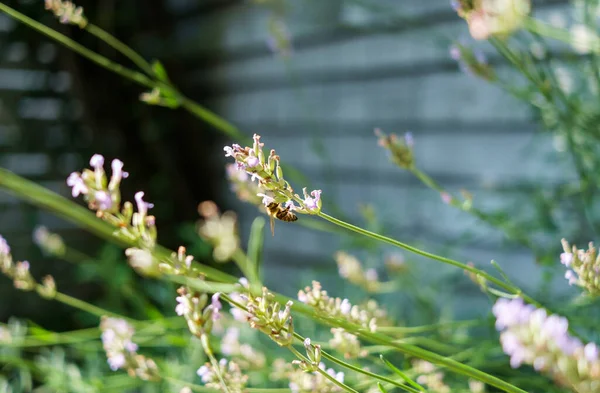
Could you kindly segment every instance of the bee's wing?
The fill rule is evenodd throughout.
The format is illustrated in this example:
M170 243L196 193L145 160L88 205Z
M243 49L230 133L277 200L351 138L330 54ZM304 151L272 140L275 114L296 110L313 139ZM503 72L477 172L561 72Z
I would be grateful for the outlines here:
M274 217L270 215L269 217L270 219L270 229L271 227L272 236L274 236L274 228L275 222Z

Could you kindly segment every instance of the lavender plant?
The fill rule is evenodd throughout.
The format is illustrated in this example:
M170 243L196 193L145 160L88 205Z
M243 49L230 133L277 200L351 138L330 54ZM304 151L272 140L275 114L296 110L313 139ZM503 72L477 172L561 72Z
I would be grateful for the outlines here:
M106 68L151 90L140 95L143 102L173 108L182 107L241 143L224 147L225 155L235 161L226 169L236 195L277 220L298 214L304 217L288 225L300 225L308 215L350 232L453 267L468 274L495 303L491 308L499 336L485 314L477 321L436 322L430 325L408 326L388 312L393 301L365 298L363 303L329 295L318 280L296 293L298 302L265 286L260 269L261 225L254 226L249 247L243 249L234 212L221 213L215 203L207 200L199 205L198 234L211 246L216 262L234 261L242 277L200 263L181 245L175 253L159 245L158 218L149 214L154 205L145 201L143 190L134 194L135 205L121 194L121 182L129 177L121 160L112 160L110 177L104 170L105 158L97 153L89 160L90 167L71 174L66 181L74 197L83 197L88 210L7 170L0 169L0 186L20 198L48 210L123 248L130 266L145 278L178 285L171 293L170 316L135 319L62 294L51 275L37 281L27 261L14 262L8 242L0 236L0 270L20 291L28 291L96 316L97 327L70 332L49 332L33 323L0 325L0 362L6 365L0 388L32 391L33 382L54 391L143 391L299 392L385 392L396 390L411 392L484 392L488 388L514 393L552 391L595 392L600 390L600 362L596 343L598 330L578 328L515 285L498 266L499 276L478 268L472 264L441 256L352 224L326 213L330 199L326 190L295 192L291 182L297 179L284 177L284 158L265 148L258 133L251 140L229 123L181 94L168 78L160 63L150 64L130 48L86 19L83 9L68 1L46 0L46 7L63 23L76 25L106 42L140 68L134 71L91 51L55 31L0 3L0 10ZM553 82L557 72L545 64L538 65L513 50L510 38L524 29L538 44L543 36L570 41L578 52L589 52L595 62L598 38L589 22L568 34L531 17L531 3L524 0L451 2L459 17L465 19L473 39L488 40L535 91L535 100L545 126L552 132L566 136L580 176L580 194L589 226L595 225L589 209L595 187L593 171L597 158L588 142L597 139L589 119L595 108L575 106L575 97ZM466 191L460 201L418 168L413 136L408 132L404 139L377 131L380 145L389 151L393 163L411 173L440 194L441 201L490 223L535 251L539 251L529 233L514 225L507 225L473 206L473 197ZM553 253L568 269L566 278L592 296L598 293L598 258L592 244L586 252L563 241L564 253ZM533 103L533 98L501 78L481 55L461 42L450 50L462 69ZM358 259L342 251L336 255L341 277L372 295L397 289L396 283L381 282L376 272L364 270ZM33 236L47 253L66 259L71 255L67 242L41 228ZM284 29L275 20L270 28L278 34L277 50L290 57ZM391 271L404 272L404 263L390 263ZM250 332L251 343L239 343L243 332ZM27 347L39 352L33 360L24 353ZM574 128L584 136L578 140L569 134ZM584 3L590 10L598 5L590 1ZM470 327L486 330L485 337ZM520 370L523 365L533 366L533 370Z

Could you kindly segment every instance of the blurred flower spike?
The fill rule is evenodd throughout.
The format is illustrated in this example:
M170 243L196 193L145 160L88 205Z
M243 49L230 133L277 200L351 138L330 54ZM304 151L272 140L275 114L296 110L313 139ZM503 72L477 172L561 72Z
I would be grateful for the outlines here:
M560 262L568 268L564 276L568 280L570 285L576 285L582 287L591 295L596 296L600 295L600 258L594 245L590 242L588 246L588 250L577 249L576 245L570 246L566 240L562 238L562 243L564 251L560 256Z
M241 294L246 302L247 316L247 320L251 328L257 329L267 335L280 346L285 347L292 344L294 337L294 330L293 319L291 313L292 301L288 301L282 310L281 304L276 301L274 295L268 291L266 287L263 287L261 296L255 296L251 293Z
M144 192L140 191L136 193L134 197L138 212L134 212L132 202L126 202L121 205L120 183L122 179L127 178L129 174L123 170L123 162L115 158L111 164L112 174L108 180L104 167L104 156L95 153L90 160L91 169L86 168L81 172L72 172L66 182L72 189L72 197L82 195L91 210L96 211L96 215L116 227L120 234L137 241L146 249L153 249L156 243L157 233L154 216L148 214L148 210L152 208L153 204L144 201Z
M48 299L54 298L57 292L55 282L52 276L48 275L43 278L41 284L37 282L30 272L30 263L27 261L20 261L14 262L12 257L11 250L6 240L0 235L0 271L6 276L13 281L14 288L24 291L31 291L35 290L41 296Z
M280 162L280 158L276 153L274 149L270 150L269 155L265 156L263 149L264 143L260 143L260 135L254 134L253 138L254 142L252 147L247 147L243 148L237 144L224 147L225 157L233 157L236 162L236 166L239 171L243 171L250 176L250 182L257 180L258 188L261 192L257 193L262 199L262 203L266 206L273 202L282 204L287 207L292 211L303 214L311 214L315 215L320 213L322 205L321 194L321 190L314 190L309 193L303 188L303 198L295 193L289 183L285 180ZM298 203L298 206L293 203Z
M45 226L39 226L34 229L33 236L34 243L46 254L54 256L63 256L66 251L66 247L63 240L61 236L55 233L51 233Z
M375 129L375 134L378 138L378 144L389 152L391 161L402 169L413 169L415 165L413 150L414 144L414 140L412 134L409 132L405 133L404 138L400 138L395 134L386 135L379 129Z
M135 331L133 327L123 319L108 317L104 316L101 321L100 326L102 343L107 357L107 361L111 370L125 369L130 376L139 378L143 380L160 380L156 363L151 359L137 353L138 347L132 340Z
M531 0L454 0L450 3L460 17L466 20L472 37L477 40L485 40L493 36L505 37L520 29L531 10Z
M600 362L598 348L595 343L584 344L578 339L570 335L568 331L568 322L566 318L556 315L547 315L546 311L524 303L521 298L509 299L500 298L493 307L493 312L496 317L496 328L501 332L500 341L504 352L510 356L510 364L514 369L524 364L531 365L536 371L549 375L562 385L568 386L574 391L581 393L592 393L598 391L598 381L600 377Z
M240 393L244 391L248 380L248 376L243 374L241 369L238 364L233 361L229 361L226 359L221 359L218 363L218 370L214 369L211 363L207 363L197 370L197 374L208 389L209 388L215 389L218 391L223 391L223 387L219 377L219 375L222 377L224 385L233 393Z
M452 44L449 51L451 58L457 62L462 72L468 75L479 77L488 81L493 81L497 78L493 68L488 63L485 54L480 49L473 49L465 43L457 43Z
M87 20L83 14L83 8L79 6L79 7L70 1L54 0L45 0L45 8L53 12L56 17L58 17L60 22L64 24L73 24L78 26L81 28L85 28L87 24Z
M231 259L234 253L239 250L240 242L237 230L237 218L234 212L226 212L221 214L216 204L211 201L204 201L198 207L198 212L203 218L198 225L198 232L201 237L209 242L213 247L213 257L218 262L225 262Z

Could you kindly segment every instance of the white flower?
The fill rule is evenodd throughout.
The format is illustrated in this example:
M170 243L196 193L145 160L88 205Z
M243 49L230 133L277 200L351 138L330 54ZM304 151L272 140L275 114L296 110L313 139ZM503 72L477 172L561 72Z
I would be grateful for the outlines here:
M182 316L191 312L191 306L188 298L184 296L179 296L175 298L178 303L176 307L175 306L175 311L177 315Z
M600 40L596 33L591 29L585 25L581 24L577 24L572 26L570 30L571 36L571 44L573 48L576 52L581 54L585 54L589 53L593 51L598 51L600 46Z

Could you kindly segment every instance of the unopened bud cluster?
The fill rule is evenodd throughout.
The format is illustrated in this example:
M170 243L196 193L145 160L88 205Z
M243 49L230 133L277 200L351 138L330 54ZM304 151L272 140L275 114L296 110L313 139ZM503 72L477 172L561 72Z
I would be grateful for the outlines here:
M493 68L488 62L484 52L478 49L474 49L463 43L455 43L450 48L450 57L457 62L461 71L467 75L479 77L485 80L492 81L496 80L497 77ZM448 204L451 200L451 196L447 193L442 195L442 199Z
M55 282L52 276L48 275L43 278L41 284L38 283L31 274L30 269L30 265L28 261L20 261L14 262L12 256L10 248L6 240L0 235L0 271L6 276L13 281L13 284L17 289L25 291L31 291L36 290L39 295L45 298L53 298L56 294L57 291Z
M280 346L289 346L293 341L294 326L291 311L292 301L288 301L282 310L281 304L274 299L274 295L268 291L266 287L263 287L261 296L255 296L251 293L247 293L240 295L246 302L246 319L252 328L256 329L264 333L268 336Z
M313 371L306 371L301 368L296 368L282 359L279 359L274 362L272 367L273 371L271 375L271 380L289 380L289 388L292 393L338 393L343 391L340 387L336 385L319 372ZM339 382L344 383L344 372L336 372L332 368L327 369L324 363L317 364L317 368L324 371Z
M127 177L128 173L123 171L123 162L117 159L113 160L111 165L112 173L109 180L104 170L104 157L96 153L90 160L90 165L93 169L84 169L82 173L76 172L72 173L67 180L67 184L72 188L72 196L76 197L81 194L91 210L96 211L97 216L105 220L117 228L120 234L139 242L144 248L151 249L155 246L157 234L154 216L148 214L148 210L154 206L143 200L144 192L136 192L135 197L138 212L134 212L132 202L126 202L121 206L120 184L122 179Z
M61 236L55 233L49 232L47 228L43 226L39 226L34 229L33 235L33 239L36 245L45 253L52 256L57 256L59 257L64 255L66 251L66 247L64 242Z
M361 348L361 344L356 335L349 333L342 328L332 328L331 332L334 336L329 340L329 344L331 348L343 354L346 359L354 359L364 357L368 355L367 351Z
M113 371L120 369L125 369L130 376L139 378L143 380L159 380L158 368L153 360L137 353L138 347L132 340L135 331L133 327L123 319L108 317L104 316L101 321L100 328L102 332L101 336L104 350L106 352L108 364Z
M205 334L209 334L213 327L213 323L220 318L220 311L222 306L219 300L219 293L213 294L209 305L209 298L207 294L194 291L189 288L182 286L177 291L179 296L176 297L177 305L175 309L177 315L183 316L186 320L190 332L196 336L201 337Z
M560 384L569 387L578 393L590 393L597 392L600 385L600 363L598 347L595 343L584 344L578 339L570 335L568 331L568 322L566 318L556 315L547 315L546 311L524 303L522 299L518 298L511 300L500 298L493 307L493 312L496 317L496 328L501 332L500 339L504 352L510 356L510 364L514 369L524 364L531 365L536 371L549 375Z
M312 286L299 291L298 298L300 301L313 307L324 314L331 317L342 318L348 321L362 326L374 333L377 329L378 325L386 325L389 323L385 317L385 312L378 307L376 301L369 301L365 307L350 304L349 299L331 298L324 289L323 291L320 282L313 281Z
M378 144L382 147L388 150L391 161L402 169L413 169L415 165L413 150L414 144L414 140L411 133L407 132L402 140L395 134L385 135L380 129L376 129L375 134L378 138Z
M451 393L451 388L443 382L444 373L440 372L432 363L422 360L415 360L413 363L413 368L416 373L419 374L416 380L419 384L427 386L431 392L440 393Z
M303 343L305 348L308 360L295 360L291 363L300 367L300 369L305 372L313 372L317 371L321 362L321 346L317 344L315 345L312 344L310 338L306 338Z
M243 344L239 342L240 330L235 327L229 327L226 331L221 341L220 352L232 358L243 369L249 369L260 370L265 366L266 362L265 355L261 352L258 351L248 344Z
M224 390L219 378L219 374L223 379L223 381L231 393L243 393L248 381L248 376L243 374L238 364L233 361L229 361L226 359L221 359L218 363L218 370L215 370L211 364L207 363L198 369L197 372L205 386L220 391Z
M560 256L561 263L570 269L565 273L565 277L569 282L570 285L577 285L583 288L591 294L595 296L600 295L600 258L594 245L590 242L587 250L578 249L574 244L572 248L565 239L561 239L564 251Z
M494 36L506 36L517 30L522 26L525 19L531 11L531 0L480 0L476 1L468 0L453 0L452 5L458 15L467 21L470 33L473 38L479 40L484 40Z
M304 198L295 193L289 183L285 180L280 162L280 158L276 153L274 149L270 150L268 157L263 150L264 143L260 143L260 136L255 134L253 138L254 142L252 147L242 147L237 144L223 148L226 153L226 157L234 157L238 170L244 171L251 176L251 181L257 180L260 191L257 195L261 196L263 204L267 206L273 202L283 204L291 210L303 214L319 214L322 205L321 196L321 190L314 190L309 193L305 189L303 190ZM295 206L294 201L300 205Z
M361 287L369 292L375 292L380 288L381 284L378 279L378 275L376 269L371 269L363 270L361 263L357 258L344 252L341 251L336 253L334 257L338 266L338 271L341 277L356 285Z
M204 219L198 223L198 231L199 235L213 246L213 257L218 262L224 262L229 260L240 247L240 241L237 230L237 219L235 213L231 212L226 212L221 214L216 204L211 201L205 201L200 204L198 208L198 212Z
M265 207L262 203L262 198L257 194L261 193L261 189L258 185L250 180L250 175L244 170L240 170L239 166L232 163L226 164L226 174L231 186L231 190L235 193L238 199L256 206Z
M77 25L81 28L83 28L88 24L87 20L83 14L83 8L79 6L79 7L70 1L56 0L45 0L45 8L53 12L55 16L59 18L60 22L64 24L72 24Z

